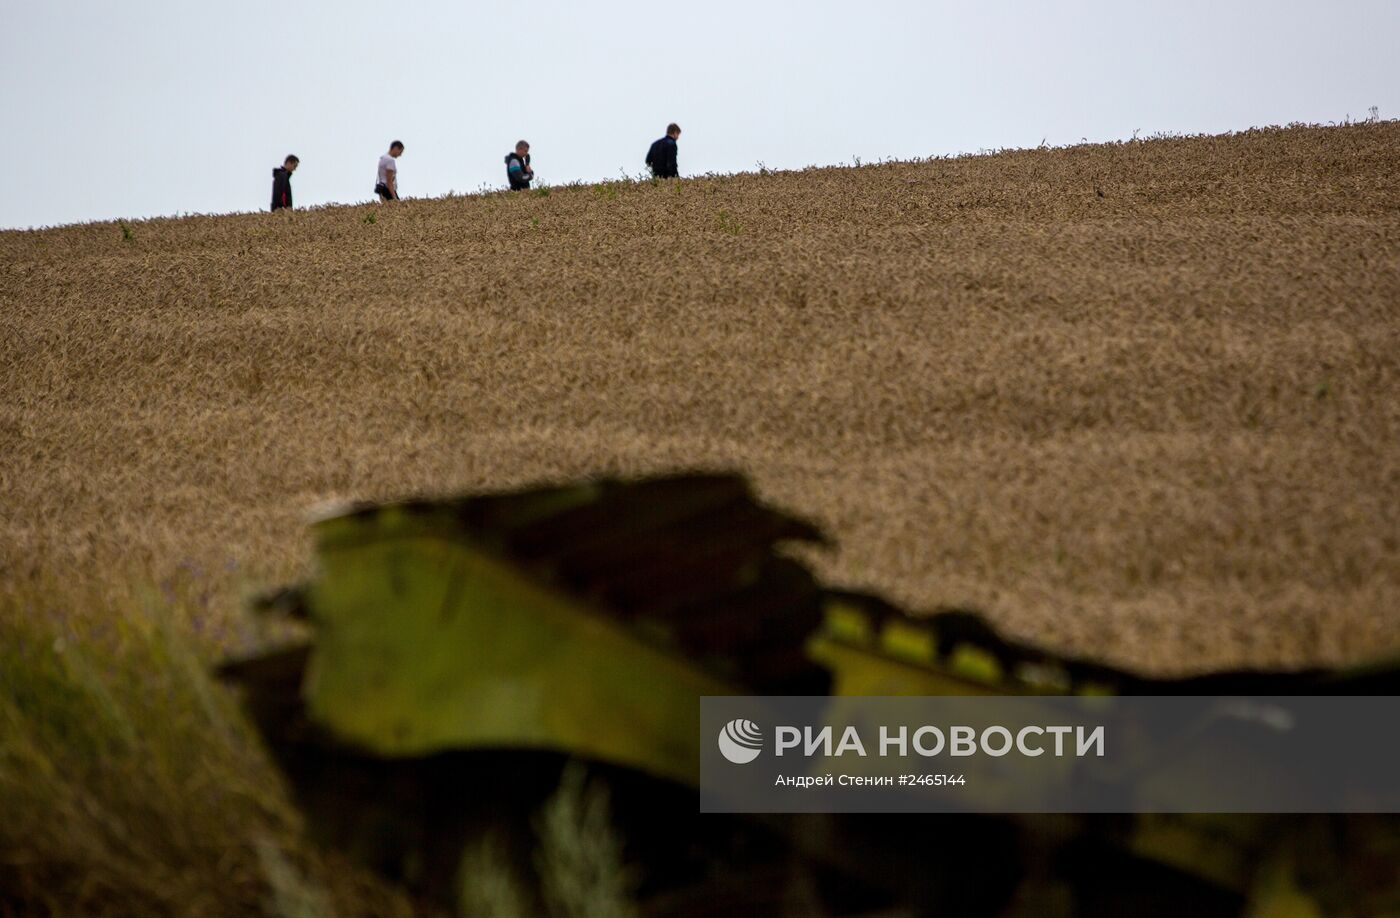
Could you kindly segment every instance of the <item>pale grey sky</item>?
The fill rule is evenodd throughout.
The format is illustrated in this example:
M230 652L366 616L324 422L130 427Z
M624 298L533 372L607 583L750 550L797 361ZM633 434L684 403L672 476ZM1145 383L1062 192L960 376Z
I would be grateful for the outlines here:
M538 179L553 184L639 173L646 148L672 119L682 124L681 174L774 168L976 151L987 148L1115 139L1158 132L1220 132L1270 124L1361 119L1375 105L1383 118L1400 115L1400 6L1396 0L1169 0L1086 0L844 3L810 2L401 2L192 2L188 0L0 0L0 116L7 147L0 227L25 227L109 218L267 209L272 169L290 151L302 158L293 183L297 206L369 200L377 157L394 137L405 140L399 183L405 197L505 186L502 158L519 137L531 140Z

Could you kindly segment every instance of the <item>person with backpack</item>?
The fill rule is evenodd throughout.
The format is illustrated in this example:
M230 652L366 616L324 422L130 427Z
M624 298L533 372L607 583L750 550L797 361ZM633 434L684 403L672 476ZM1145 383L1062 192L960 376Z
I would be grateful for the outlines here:
M275 211L279 209L292 209L293 205L292 200L291 176L299 164L299 158L295 155L288 155L281 167L274 168L272 172L273 182L271 210Z
M506 155L505 162L510 191L529 190L533 175L529 151L530 145L526 140L520 140L515 146L514 151Z
M404 152L404 144L398 140L394 140L390 145L388 153L381 155L378 162L377 181L374 190L379 197L381 201L394 201L399 200L397 185L397 169L396 160Z
M653 143L649 149L645 162L650 168L654 177L661 178L678 177L677 153L678 147L677 141L681 133L680 127L672 122L667 128L666 135Z

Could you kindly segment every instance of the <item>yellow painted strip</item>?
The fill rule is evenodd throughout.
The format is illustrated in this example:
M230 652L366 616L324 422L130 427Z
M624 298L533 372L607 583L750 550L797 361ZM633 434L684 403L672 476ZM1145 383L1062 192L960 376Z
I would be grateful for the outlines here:
M871 644L873 638L873 630L869 615L860 609L837 602L829 602L825 609L825 631L834 638L861 645Z
M880 646L883 651L894 657L917 662L927 665L935 662L937 645L935 636L929 627L910 622L891 620L882 629L880 637Z
M948 662L948 668L957 676L990 685L997 685L1002 682L1004 675L1002 668L996 657L984 649L967 644L960 644L953 651Z

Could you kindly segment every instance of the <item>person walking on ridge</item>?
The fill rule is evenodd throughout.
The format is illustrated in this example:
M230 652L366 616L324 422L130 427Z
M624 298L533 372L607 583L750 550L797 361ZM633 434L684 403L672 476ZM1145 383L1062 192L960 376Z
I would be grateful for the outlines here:
M678 149L677 141L681 133L680 127L672 122L667 128L666 135L652 144L646 157L646 164L650 167L654 177L661 178L678 177L677 153Z
M400 140L394 140L391 144L387 153L381 156L378 161L377 180L374 190L382 201L400 200L397 185L397 167L396 160L403 153L404 145Z
M515 146L515 150L504 158L510 190L529 190L533 177L533 173L529 151L530 145L526 140L520 140Z
M272 172L273 180L271 210L275 211L279 209L292 209L293 205L292 201L291 176L299 164L299 158L295 155L287 155L282 166L274 168Z

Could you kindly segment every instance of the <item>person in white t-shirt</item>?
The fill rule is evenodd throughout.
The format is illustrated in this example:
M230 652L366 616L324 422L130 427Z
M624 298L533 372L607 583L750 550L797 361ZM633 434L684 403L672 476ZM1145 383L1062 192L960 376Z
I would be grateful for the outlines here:
M387 154L381 155L378 162L377 181L374 190L382 201L390 201L399 199L397 184L397 167L396 160L403 153L404 147L402 141L396 140L391 143Z

